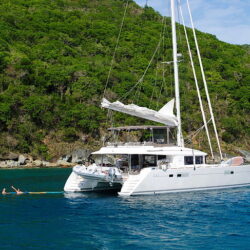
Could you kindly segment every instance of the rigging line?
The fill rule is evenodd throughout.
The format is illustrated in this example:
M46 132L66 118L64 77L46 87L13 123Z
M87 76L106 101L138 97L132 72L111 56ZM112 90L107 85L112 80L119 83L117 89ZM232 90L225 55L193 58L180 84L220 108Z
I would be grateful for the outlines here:
M162 59L164 63L165 60L165 55L164 55L166 47L165 44L166 27L166 17L164 22L163 37L163 52ZM166 85L165 72L165 64L163 64L162 71L162 81L161 92L159 93L162 93L163 85L164 85L166 89ZM167 96L167 92L166 90L166 94ZM157 106L158 108L158 103Z
M193 140L191 139L195 137L204 129L205 125L204 125L198 129L192 134L188 136L187 136L186 140L191 142ZM211 117L209 121L207 121L207 125L208 124L212 121Z
M161 42L161 40L160 40L156 48L150 61L147 67L142 76L134 86L121 98L119 100L121 101L125 99L131 92L133 90L138 86L138 84L142 83L147 72L150 67L157 52L160 46Z
M161 86L159 90L159 93L156 104L156 109L158 109L160 100L160 97L162 93L164 83L166 85L165 77L165 73L164 69L165 65L164 63L162 65L162 81ZM166 61L163 59L165 59L164 55L165 43L166 25L166 17L163 17L163 21L162 38L162 52L163 50L162 56L162 60L163 62Z
M184 50L183 46L179 46L184 44L182 43L183 39L180 25L179 24L181 23L180 12L180 1L178 0L177 3L177 7L178 23L177 27L178 29L178 39L179 37L178 41L179 47L178 49L181 53L181 55L184 61L184 54L183 52Z
M195 82L196 88L200 106L201 111L204 124L208 140L212 158L214 159L214 155L212 146L211 139L207 124L207 120L203 105L203 103L201 95L199 86L196 72L192 53L188 36L185 22L181 5L181 0L178 0L180 13L183 25L185 35L188 49L191 65Z
M111 72L113 68L114 63L116 54L118 47L121 35L123 28L126 15L129 3L130 0L127 0L123 16L121 26L120 24L120 28L116 43L114 51L112 58L110 67L107 78L104 91L103 95L103 99L105 97L106 91L109 81L111 73Z
M158 72L158 67L160 54L160 50L159 48L156 60L156 64L155 79L153 89L150 100L150 104L151 106L153 102L153 98L156 91L156 95L157 93L156 88L157 84ZM162 25L160 35L160 41L162 41L163 48L164 46L164 28L165 18L163 15L162 21Z
M209 93L205 74L204 71L203 65L200 52L198 43L196 33L194 26L193 20L189 3L189 0L186 0L191 23L192 28L194 36L195 43L199 61L202 76L206 94L207 99L210 113L212 120L214 131L215 134L218 147L221 160L223 160L222 152L218 134L214 116Z
M188 137L193 137L197 135L198 133L204 129L205 125L204 125L198 129L192 134ZM212 119L210 118L209 122L208 120L207 123L208 125L210 123Z
M158 110L160 99L160 97L163 91L163 90L165 86L166 93L166 97L168 93L167 90L166 86L165 71L166 73L164 66L165 68L165 64L163 64L162 73L162 81L160 89L159 88L159 93L157 101L156 107ZM165 32L166 30L164 26L163 37L163 52L164 50L164 40ZM163 62L165 61L164 58L164 54L163 57ZM166 23L165 21L165 25L166 27Z
M134 100L140 100L140 96L142 85L139 85L135 92L134 96L132 96L134 97L130 99L132 99L132 103L134 103Z

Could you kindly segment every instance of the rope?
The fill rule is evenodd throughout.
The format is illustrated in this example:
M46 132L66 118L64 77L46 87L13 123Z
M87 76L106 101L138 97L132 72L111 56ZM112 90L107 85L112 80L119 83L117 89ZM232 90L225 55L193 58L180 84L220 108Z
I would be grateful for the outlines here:
M115 59L116 54L120 39L124 24L124 22L127 11L129 3L129 0L127 0L126 6L125 9L123 16L122 22L120 28L116 43L113 55L111 62L110 68L108 74L103 95L103 99L105 96L106 92L110 77L112 69L113 69L113 66Z

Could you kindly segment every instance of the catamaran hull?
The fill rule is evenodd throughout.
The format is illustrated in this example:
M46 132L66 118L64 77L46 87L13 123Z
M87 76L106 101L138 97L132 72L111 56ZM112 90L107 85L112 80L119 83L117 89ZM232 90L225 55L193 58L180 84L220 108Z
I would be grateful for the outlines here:
M64 187L64 191L69 192L79 192L108 191L120 191L123 184L119 182L115 182L111 183L101 178L97 178L92 176L86 176L84 177L75 173L73 171L67 180Z
M213 167L185 168L171 169L164 170L157 168L149 168L143 169L139 175L131 175L124 184L119 195L124 196L149 195L182 192L198 191L203 190L210 190L250 186L250 165L242 165L244 166L230 167L219 167L221 166Z

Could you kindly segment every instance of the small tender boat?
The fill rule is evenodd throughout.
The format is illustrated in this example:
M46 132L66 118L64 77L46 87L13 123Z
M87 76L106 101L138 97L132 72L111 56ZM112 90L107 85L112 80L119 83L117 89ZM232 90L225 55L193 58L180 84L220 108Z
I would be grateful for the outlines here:
M94 163L87 167L84 165L79 165L75 166L64 187L64 190L69 192L92 191L99 191L116 190L120 190L123 184L122 171L115 167L107 167L100 165Z

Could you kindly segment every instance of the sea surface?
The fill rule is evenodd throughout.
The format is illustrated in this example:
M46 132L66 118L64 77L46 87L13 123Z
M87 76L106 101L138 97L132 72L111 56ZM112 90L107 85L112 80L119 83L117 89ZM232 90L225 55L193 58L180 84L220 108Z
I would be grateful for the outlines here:
M4 196L0 195L0 249L141 249L250 249L250 188L240 188L227 190L185 193L125 198L121 198L114 194L60 194L8 195ZM9 192L12 184L25 191L62 191L65 182L72 169L52 169L10 170L0 170L0 188L6 187Z

